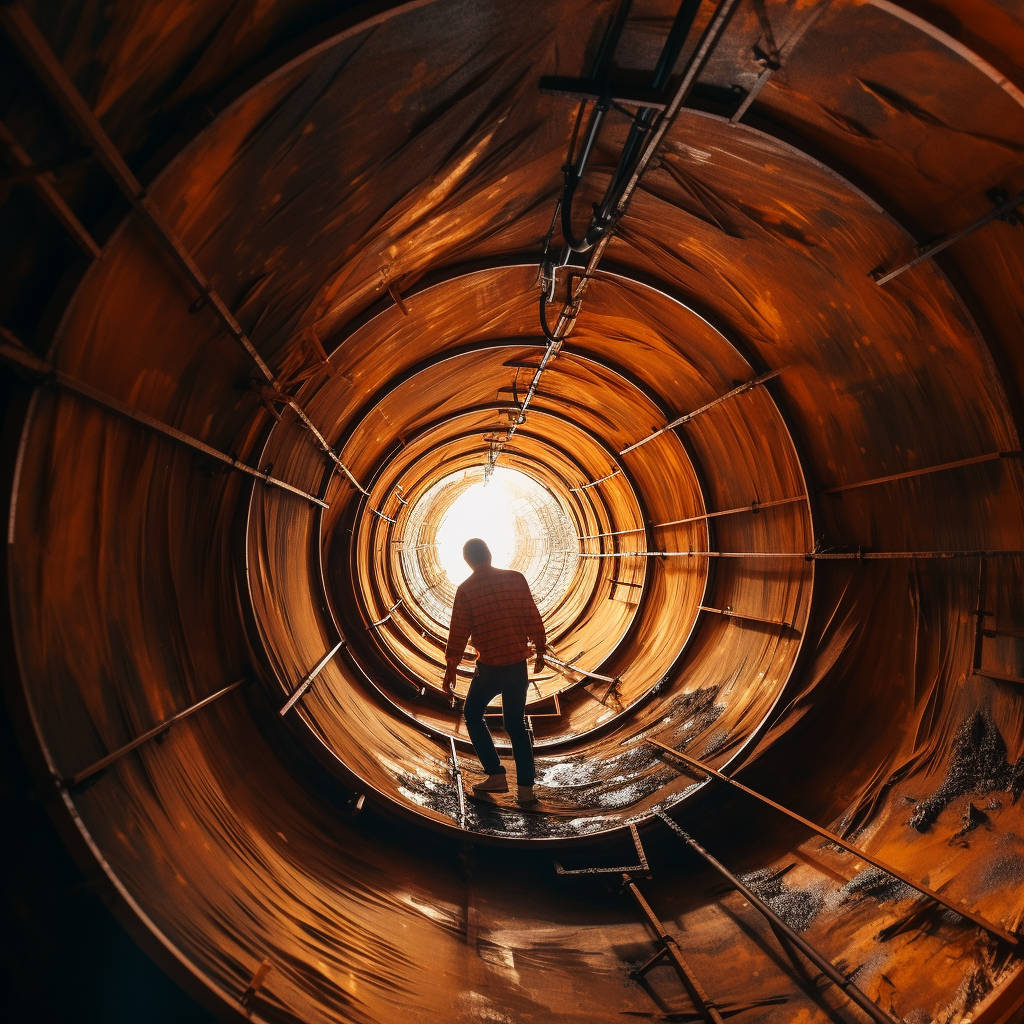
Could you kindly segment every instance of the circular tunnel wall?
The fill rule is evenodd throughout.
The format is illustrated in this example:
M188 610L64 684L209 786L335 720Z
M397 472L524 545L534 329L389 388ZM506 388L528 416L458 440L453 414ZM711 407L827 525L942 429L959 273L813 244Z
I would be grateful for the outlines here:
M1019 826L1022 520L1018 425L1021 248L1010 223L998 220L882 286L872 274L914 254L908 225L949 231L986 212L985 188L1020 191L1021 96L1004 76L890 5L832 4L807 27L800 6L767 5L781 38L805 30L784 72L766 81L749 125L722 98L757 82L758 16L741 8L702 74L704 91L679 113L612 238L573 325L497 464L533 479L563 518L536 571L559 581L545 612L552 662L532 679L529 705L544 810L481 806L457 799L480 775L459 711L440 691L449 586L430 604L415 587L436 584L435 531L458 488L482 475L546 350L537 315L539 269L577 106L537 88L541 74L582 74L612 9L610 4L404 4L324 37L234 99L148 186L148 196L203 269L275 377L270 387L135 217L124 219L77 285L46 355L58 372L256 469L245 475L50 381L34 389L21 427L9 522L8 579L23 703L64 814L147 941L217 1003L266 1020L615 1019L656 1005L620 968L640 957L643 923L550 872L551 857L585 865L633 855L631 835L661 836L661 811L711 835L770 895L805 908L799 924L834 959L867 964L858 981L908 1019L956 1019L1013 968L1013 956L949 918L914 924L914 892L875 889L855 857L774 823L758 839L735 824L752 815L667 758L651 740L734 774L1007 928L1019 926ZM714 881L665 869L650 882L707 977L732 964L735 1000L785 992L752 1020L827 1019L823 1006L720 908ZM674 7L637 3L616 52L624 70L652 67ZM576 200L580 210L601 198L630 120L612 111ZM80 785L75 775L176 714L239 679L246 682ZM984 826L956 834L984 795ZM560 271L559 299L579 263ZM579 986L581 957L595 981Z

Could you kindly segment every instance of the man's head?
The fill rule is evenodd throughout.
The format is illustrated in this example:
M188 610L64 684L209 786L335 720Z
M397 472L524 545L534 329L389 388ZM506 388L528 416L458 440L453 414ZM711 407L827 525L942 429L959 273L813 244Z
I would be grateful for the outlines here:
M474 538L466 542L463 548L463 556L468 565L474 570L491 564L491 553L486 543L482 539Z

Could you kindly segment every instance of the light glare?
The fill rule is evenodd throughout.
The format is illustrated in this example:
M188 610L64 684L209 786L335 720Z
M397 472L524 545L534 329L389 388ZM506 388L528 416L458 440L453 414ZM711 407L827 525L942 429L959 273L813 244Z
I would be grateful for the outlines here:
M453 586L457 586L470 575L471 570L463 558L462 550L466 541L474 537L482 538L491 550L493 566L507 569L512 563L515 553L517 516L513 510L514 493L506 474L500 468L495 470L490 481L477 483L469 487L455 500L442 519L436 537L438 561Z

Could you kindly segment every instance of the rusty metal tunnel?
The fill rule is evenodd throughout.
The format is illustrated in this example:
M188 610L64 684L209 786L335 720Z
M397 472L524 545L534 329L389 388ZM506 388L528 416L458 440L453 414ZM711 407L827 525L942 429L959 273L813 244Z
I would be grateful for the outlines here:
M1021 444L1024 380L1024 8L1013 0L544 0L442 0L340 6L304 0L90 4L28 0L2 7L4 185L0 350L6 391L6 693L13 735L60 836L138 944L217 1019L286 1022L798 1021L1011 1024L1024 1019L1024 514ZM473 664L465 661L451 701L439 685L455 581L442 553L456 509L468 507L487 530L507 515L507 563L527 574L549 630L548 661L532 675L526 713L537 757L540 810L468 799L482 773L460 715Z

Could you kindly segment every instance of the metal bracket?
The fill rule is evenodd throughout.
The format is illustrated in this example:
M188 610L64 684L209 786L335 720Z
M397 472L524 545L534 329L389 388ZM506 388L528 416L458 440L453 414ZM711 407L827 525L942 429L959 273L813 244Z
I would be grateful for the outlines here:
M565 869L558 860L553 860L558 875L583 875L616 874L630 876L638 874L648 878L651 874L645 853L635 824L630 822L629 826L638 858L638 864L630 866L608 867L595 867L576 869Z

